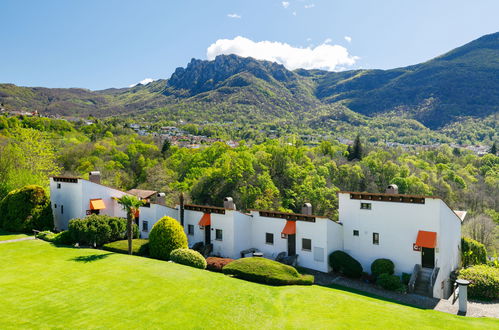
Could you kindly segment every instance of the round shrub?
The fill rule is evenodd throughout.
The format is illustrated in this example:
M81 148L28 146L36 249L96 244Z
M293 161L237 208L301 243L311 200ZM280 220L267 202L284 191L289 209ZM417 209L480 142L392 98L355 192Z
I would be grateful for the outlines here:
M377 278L380 275L385 273L391 275L393 275L394 271L394 264L391 260L387 259L376 259L371 265L371 272L373 276Z
M251 257L249 258L243 258L235 260L223 267L222 272L242 279L259 283L274 285L312 285L314 281L314 277L311 275L301 275L294 267L282 264L278 262L261 257Z
M7 231L14 232L20 232L31 233L33 229L38 230L51 230L54 226L53 217L50 200L43 187L35 185L29 185L22 188L12 191L0 201L0 227Z
M360 278L362 275L363 269L361 264L355 259L343 251L338 250L331 253L329 257L329 263L335 272L342 272L345 276L353 278Z
M235 260L230 258L209 257L206 260L207 264L207 269L211 271L220 272L222 272L223 267L230 263L231 262Z
M173 218L165 216L155 223L149 235L149 251L151 257L163 260L170 260L170 253L174 250L184 248L188 248L188 242L182 226Z
M172 251L170 255L170 260L176 263L201 269L206 269L207 263L204 257L198 252L194 250L186 248L177 249Z
M376 281L376 284L387 290L391 290L396 291L394 290L399 290L402 288L402 284L400 278L400 277L386 273L381 273L378 277Z
M461 279L465 279L471 282L468 288L468 294L470 298L473 298L487 300L491 300L499 298L499 268L483 265L475 265L475 266L461 270L458 277Z
M463 267L466 267L479 264L486 264L487 260L487 252L485 246L481 243L477 241L467 237L463 237L461 241L462 248L461 249L462 257L462 261Z

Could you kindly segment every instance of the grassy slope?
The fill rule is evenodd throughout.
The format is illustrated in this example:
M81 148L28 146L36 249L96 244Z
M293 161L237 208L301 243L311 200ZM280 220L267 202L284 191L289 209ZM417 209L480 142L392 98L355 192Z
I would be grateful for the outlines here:
M12 233L1 230L0 231L0 241L10 240L27 237L29 236L25 234L12 234Z
M433 311L422 310L362 296L348 292L316 286L271 287L229 278L224 275L155 260L87 249L59 248L38 240L0 245L0 307L0 328L28 328L90 328L173 327L268 328L393 328L398 325L407 328L491 328L499 323L495 320L465 318Z

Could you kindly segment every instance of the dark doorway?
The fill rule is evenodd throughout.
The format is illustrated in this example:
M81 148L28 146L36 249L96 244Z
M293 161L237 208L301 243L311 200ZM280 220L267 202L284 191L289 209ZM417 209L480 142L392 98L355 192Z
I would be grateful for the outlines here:
M296 253L296 235L294 234L292 235L287 235L288 247L288 256L294 256Z
M205 226L204 225L205 235L205 245L211 244L211 226L209 225Z
M422 247L422 267L429 268L434 268L434 262L435 252L434 248L428 248Z

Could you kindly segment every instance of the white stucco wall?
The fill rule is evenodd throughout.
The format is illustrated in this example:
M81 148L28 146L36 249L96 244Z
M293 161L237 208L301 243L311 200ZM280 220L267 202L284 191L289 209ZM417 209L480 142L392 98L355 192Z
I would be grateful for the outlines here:
M51 204L54 217L54 225L56 230L60 231L68 229L69 220L76 218L80 218L85 216L85 210L83 210L81 201L82 199L82 183L79 179L77 183L63 182L57 182L52 178L50 178L50 192ZM60 184L60 189L57 188L57 184ZM63 208L64 213L60 212Z
M332 270L329 264L328 258L331 253L338 250L343 250L343 228L342 224L332 221L327 221L327 240L328 238L327 246L326 261L328 266L327 270L330 271Z
M248 249L252 247L252 232L253 218L251 215L239 212L235 211L237 212L233 212L234 216L233 223L234 221L234 244L233 253L231 258L240 258L240 252L244 250Z
M85 215L86 210L90 210L90 199L102 199L106 207L105 209L101 210L99 214L103 215L107 215L115 217L122 217L126 218L126 213L123 209L114 198L119 198L127 194L126 193L103 185L88 181L88 180L79 179L82 184L82 195L81 206Z
M413 244L416 240L419 229L420 230L437 232L437 241L440 237L440 200L426 197L425 204L420 204L374 201L368 200L351 200L349 194L339 193L339 219L343 226L343 233L344 251L356 259L362 264L364 271L370 272L371 263L378 258L389 258L395 263L395 273L399 275L403 272L412 273L415 264L421 264L421 251L413 251ZM371 203L371 210L360 209L360 203ZM379 233L379 245L373 244L373 233ZM353 236L353 230L359 230L359 236ZM435 259L439 259L439 254L436 250Z
M327 227L329 219L316 218L316 222L296 221L296 252L298 255L298 263L300 266L325 272L328 272L327 256L328 242L328 229ZM302 239L311 239L311 250L304 250L302 244Z
M159 204L151 203L149 207L140 207L139 223L139 227L140 237L146 239L149 237L149 233L152 229L155 223L164 216L168 216L178 221L179 217L177 209L172 208ZM148 224L148 231L143 230L144 226L143 224L146 220Z
M253 217L251 234L252 240L251 247L256 248L261 251L266 258L273 259L281 252L287 252L287 239L281 238L281 233L286 223L285 219L272 218L268 217L260 217L259 212L253 211L250 213ZM266 233L274 233L274 245L266 244Z
M184 231L187 236L188 240L189 247L192 247L195 243L200 242L204 242L205 235L204 230L200 229L198 224L203 214L202 212L189 210L184 210ZM188 225L190 224L194 226L194 234L189 236L188 232Z

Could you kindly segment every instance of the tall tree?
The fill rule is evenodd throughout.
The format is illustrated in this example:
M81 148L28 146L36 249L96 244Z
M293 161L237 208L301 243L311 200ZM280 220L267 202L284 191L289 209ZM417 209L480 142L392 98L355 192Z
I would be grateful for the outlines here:
M161 152L164 157L170 148L171 146L171 143L167 137L163 143L161 151Z
M346 149L350 151L348 156L348 160L351 161L357 159L357 160L361 160L363 156L363 148L360 139L359 135L357 135L354 142L353 147Z
M490 153L494 155L498 154L497 153L497 147L495 142L494 142L489 152Z
M128 248L128 252L131 256L132 252L132 224L135 219L140 206L144 205L144 202L136 197L131 195L125 195L117 199L117 201L127 213L127 230Z

